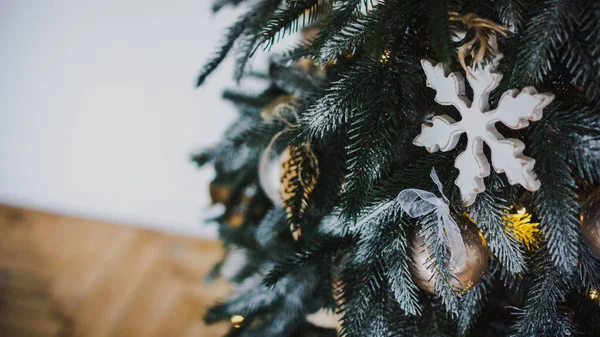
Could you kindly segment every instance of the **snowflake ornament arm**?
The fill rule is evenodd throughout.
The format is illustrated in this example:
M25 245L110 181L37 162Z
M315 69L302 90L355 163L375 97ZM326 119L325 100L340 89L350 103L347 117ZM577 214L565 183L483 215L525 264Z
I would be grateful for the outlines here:
M492 71L501 56L484 67L471 67L472 76L468 75L467 79L473 91L473 103L465 95L465 80L461 73L450 73L446 67L440 63L436 65L431 61L426 59L421 62L427 78L427 86L436 90L435 101L442 105L453 105L461 114L462 120L458 122L446 115L433 117L430 124L423 124L421 132L413 141L414 145L426 147L429 152L452 150L457 144L461 134L466 132L468 141L466 149L456 158L455 166L460 172L455 184L460 188L463 205L468 206L474 203L477 194L485 190L484 178L490 174L490 165L483 151L483 143L487 144L491 151L491 161L495 171L499 173L505 173L511 184L519 184L531 191L539 189L540 183L533 171L535 160L522 154L526 144L517 139L505 139L496 128L495 123L500 122L513 129L520 129L528 126L530 121L536 121L542 118L543 110L553 99L554 95L550 93L539 93L532 87L526 87L520 93L514 89L506 91L501 98L496 110L489 110L489 93L498 86L503 75Z

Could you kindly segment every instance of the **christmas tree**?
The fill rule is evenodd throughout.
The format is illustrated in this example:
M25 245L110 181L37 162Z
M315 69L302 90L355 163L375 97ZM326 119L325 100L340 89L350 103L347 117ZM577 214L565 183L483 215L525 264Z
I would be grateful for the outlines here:
M220 236L230 255L243 256L243 264L228 278L237 284L230 298L211 307L205 317L206 322L231 321L229 336L260 337L311 336L589 336L600 334L600 2L580 0L254 0L215 0L213 9L244 4L248 9L227 31L222 44L200 73L199 86L232 50L236 54L235 79L256 77L269 82L267 89L253 94L228 89L223 96L237 105L240 115L216 145L193 157L199 165L213 163L217 174L209 189L214 203L223 203L225 212L217 218ZM268 50L283 37L294 32L303 35L299 43L285 52L273 53L267 74L249 72L246 64L258 47ZM217 276L222 263L216 266L212 276Z

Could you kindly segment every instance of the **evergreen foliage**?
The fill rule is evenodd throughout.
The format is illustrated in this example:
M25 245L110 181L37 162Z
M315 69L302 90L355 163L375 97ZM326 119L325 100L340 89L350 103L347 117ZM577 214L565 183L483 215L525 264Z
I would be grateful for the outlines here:
M580 225L580 194L600 186L600 2L578 0L214 0L213 11L229 6L246 6L247 11L225 32L224 40L197 78L200 86L231 52L236 59L235 79L253 77L268 81L267 89L253 94L228 89L222 96L238 107L239 117L214 146L192 157L199 166L213 162L217 174L214 182L228 187L224 213L216 219L226 250L241 252L248 258L231 280L239 285L234 296L212 307L204 317L207 322L227 321L236 314L245 317L240 327L233 326L227 336L254 337L335 336L337 332L313 326L305 317L323 308L335 310L342 316L340 336L600 336L600 303L587 296L592 289L600 290L600 261L582 240ZM509 183L504 175L493 172L485 180L486 189L470 207L463 207L453 179L458 175L453 161L467 144L464 136L453 151L430 153L411 144L424 120L437 113L459 118L453 107L435 104L433 90L427 88L419 60L430 57L460 72L456 48L475 37L473 29L450 19L449 12L471 13L509 27L508 37L497 36L499 49L504 55L499 68L505 77L490 97L492 107L506 90L531 85L557 95L540 120L517 132L498 124L501 133L526 143L526 154L536 160L535 169L542 187L533 194ZM459 221L473 221L487 242L491 258L481 281L460 295L446 281L455 277L447 266L449 252L433 214L414 220L402 212L397 196L402 189L415 188L438 192L428 173L435 167L449 200L451 216ZM273 204L260 187L258 177L260 157L276 135L280 135L271 152L290 152L285 167L283 204ZM511 205L526 206L543 233L539 249L530 250L506 230L505 216ZM435 276L436 295L427 294L416 286L411 273L412 237L422 234ZM268 74L247 73L245 65L258 47L268 50L284 36L312 31L311 35L287 51L272 57ZM291 100L297 119L263 118L278 109L278 103ZM302 229L299 238L292 235L289 227ZM494 52L488 45L487 62ZM218 275L220 263L211 276ZM318 165L308 159L313 154Z

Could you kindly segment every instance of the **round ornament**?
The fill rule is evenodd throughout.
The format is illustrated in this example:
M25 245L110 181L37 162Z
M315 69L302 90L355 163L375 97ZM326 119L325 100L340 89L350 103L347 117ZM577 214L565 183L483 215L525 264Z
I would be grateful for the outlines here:
M341 330L342 315L333 311L322 308L316 312L306 316L306 320L315 326L327 329L335 329L339 333Z
M282 164L285 158L283 154L276 154L269 150L265 150L259 164L259 183L262 189L274 205L283 205L281 177L283 170Z
M595 255L600 258L600 187L592 192L582 206L580 215L582 236L584 241Z
M486 240L475 225L470 221L461 219L458 224L465 247L466 253L466 259L462 265L454 265L448 262L445 267L456 275L457 279L448 280L457 292L464 293L480 281L487 267L489 256L489 249ZM424 237L416 234L412 240L412 256L411 272L414 282L422 289L432 294L436 294L435 287L436 272L435 267L430 267L430 254L424 246Z
M290 181L288 180L290 173L289 167L290 153L290 147L288 147L280 154L271 154L269 148L264 152L259 165L259 182L262 189L273 204L285 206L284 201L291 197L288 186ZM301 230L290 225L290 231L295 241L298 241L301 235ZM286 207L286 212L288 211Z
M342 328L341 324L343 315L336 310L322 308L317 311L313 313L306 316L306 320L313 325L321 328L330 329L334 329L337 331L338 335ZM332 286L332 291L337 309L342 305L342 291L341 293L342 282L334 279Z
M226 184L220 183L214 180L209 184L209 194L213 205L218 203L225 204L230 200L232 192L231 186Z
M249 210L254 196L256 192L256 187L251 185L245 189L236 205L228 205L224 219L230 226L234 228L238 228L242 226L246 221L246 216ZM254 209L255 212L261 210L257 209Z

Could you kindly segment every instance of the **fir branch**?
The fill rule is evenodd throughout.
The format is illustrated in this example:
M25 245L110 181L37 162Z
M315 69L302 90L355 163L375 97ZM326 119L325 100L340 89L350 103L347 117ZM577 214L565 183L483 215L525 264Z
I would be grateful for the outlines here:
M393 291L394 297L403 311L409 315L416 315L420 314L421 310L418 303L418 290L412 279L409 269L410 262L408 253L406 237L403 235L397 237L388 245L384 249L382 253L386 258L384 259L385 271L389 281L391 290Z
M589 2L571 1L568 10L574 14L565 16L569 20L574 20L568 24L573 27L575 34L569 34L569 38L564 41L564 48L562 52L561 60L566 68L571 72L572 76L571 83L582 88L590 101L596 100L600 100L600 48L597 47L600 42L600 33L598 32L600 25L600 18L595 15L593 6L600 7L596 2Z
M346 147L347 155L346 163L348 172L346 176L346 181L342 188L343 215L349 219L355 220L357 216L365 205L366 198L373 182L380 178L384 167L390 158L389 143L386 144L385 133L385 120L377 106L371 106L358 111L353 117L349 132L349 145Z
M247 13L239 19L234 25L230 27L225 35L224 40L215 53L212 59L205 64L197 80L197 87L201 86L209 75L216 69L225 58L234 45L235 41L239 38L246 28L247 25L250 21L250 17Z
M533 156L536 160L536 171L540 173L539 178L541 182L541 187L534 195L535 210L541 219L540 227L544 231L550 255L554 264L564 271L570 272L577 264L577 258L578 252L577 247L574 243L579 239L578 231L579 221L579 206L577 202L575 190L576 186L574 179L571 173L571 168L567 163L567 148L573 145L569 142L568 134L561 130L573 120L574 115L565 114L554 107L545 112L545 118L535 126L531 128L531 149Z
M367 263L375 259L380 252L390 243L392 239L398 236L405 237L403 228L397 228L396 221L397 219L398 207L395 196L388 199L382 200L376 204L369 207L365 208L358 220L352 227L352 231L360 236L355 255L355 260L359 263Z
M421 226L418 232L417 236L423 236L423 247L413 247L413 249L426 250L428 256L427 261L428 265L427 268L434 271L435 291L438 295L447 313L452 317L457 316L461 305L461 295L457 293L450 281L457 279L456 276L449 270L448 265L450 254L444 236L440 234L438 219L436 214L432 213L425 216L420 219Z
M329 261L334 255L350 246L354 242L354 238L349 235L344 237L326 237L321 239L316 242L312 242L306 246L296 251L291 255L285 257L273 267L263 280L263 284L269 287L273 286L286 276L295 273L300 269L308 265L315 265L322 261Z
M245 248L251 251L257 251L260 247L256 241L252 233L242 228L235 228L231 226L226 222L222 222L218 228L219 237L223 241L223 245L228 248L236 247L240 247Z
M510 87L542 84L544 78L551 70L552 66L559 56L558 54L564 41L568 38L568 33L573 31L572 23L575 18L567 19L570 14L570 0L546 0L538 6L539 12L529 20L527 25L523 32L519 47L518 60L515 64L515 68L511 75L510 83Z
M234 171L238 169L249 161L256 159L258 154L262 152L274 135L283 128L283 122L266 122L253 116L242 116L231 125L225 132L226 136L216 145L194 156L193 160L200 166L210 161L219 160L223 170L228 171Z
M421 302L425 303L422 316L417 317L417 321L416 332L410 336L421 336L450 337L455 337L456 335L455 329L452 325L452 320L444 312L444 310L438 300L432 296L427 294L422 294L421 298Z
M578 217L578 205L576 201L575 183L570 173L570 168L562 158L553 158L538 156L537 170L544 173L540 178L542 185L535 196L536 211L542 219L540 225L545 234L553 261L558 266L567 271L571 271L577 264L577 248L574 244L578 239L577 229L579 224ZM556 157L556 153L551 156Z
M579 256L577 268L577 277L574 281L574 284L578 285L583 291L587 291L590 289L600 289L600 259L594 255L584 242L580 241L578 243L580 255Z
M257 42L259 38L255 30L247 29L246 33L240 38L236 49L236 53L234 69L233 77L235 81L239 83L244 74L245 70L250 58L255 51L256 50Z
M456 53L453 39L455 36L454 31L451 27L448 13L453 10L450 7L448 0L428 0L427 5L428 28L429 44L435 55L437 61L444 64L450 64L452 60L456 58Z
M373 303L372 309L367 319L366 329L360 336L370 335L371 336L398 337L405 337L412 336L409 331L410 319L399 309L398 304L389 290L389 284L388 280L384 279L384 284L375 295L381 300Z
M224 7L228 5L233 6L237 6L247 0L213 0L212 9L213 12L215 13L219 11Z
M258 46L258 41L260 41L260 31L274 11L279 7L281 0L264 0L256 5L252 11L251 17L240 39L241 41L237 49L236 61L234 73L234 78L238 83L243 75L247 64L250 58L256 50Z
M497 257L504 267L512 274L523 273L525 270L525 262L522 248L517 240L505 230L505 223L503 218L508 207L504 205L505 201L493 195L490 190L486 190L478 195L474 203L469 209L469 215L477 225L487 241L493 255Z
M272 247L275 243L281 233L285 232L289 232L289 227L287 224L285 212L281 207L272 207L261 220L256 229L255 238L258 243L264 247Z
M565 296L571 288L564 275L558 270L545 250L541 250L534 261L535 266L531 269L537 271L527 295L524 308L517 313L518 318L512 329L520 336L572 336L574 333L571 323L565 312L561 312L560 306L565 300Z
M453 166L456 154L454 151L446 152L439 151L434 153L428 153L413 146L406 148L407 160L398 162L394 169L385 177L374 184L372 193L367 203L371 205L379 204L381 200L395 198L401 190L409 188L416 188L436 191L436 187L430 178L431 168L435 168L437 173L444 185L444 191L450 191L455 186L448 177L456 176L456 170Z
M315 301L314 296L316 287L321 281L321 275L313 268L305 268L302 273L294 276L293 281L286 288L286 293L282 295L273 315L256 327L252 327L241 336L248 337L255 336L268 337L291 337L297 328L309 312L309 306Z
M241 287L244 291L239 293L236 297L230 299L222 303L218 303L209 309L206 313L204 319L205 323L212 323L220 321L229 320L232 315L252 316L263 309L274 305L281 297L286 295L286 291L295 280L289 277L279 282L276 288L271 288L255 283L259 275L254 275L245 280Z
M522 32L526 17L527 13L527 6L525 1L521 0L500 0L499 3L499 13L502 24L510 29L511 32L518 34Z
M372 318L372 308L383 300L382 294L387 288L384 273L378 260L368 264L357 264L349 260L343 268L341 275L342 286L340 295L341 307L343 314L341 336L350 337L362 337L370 334L370 322Z
M314 40L302 40L286 50L281 52L276 55L276 62L287 65L293 64L297 61L306 58L312 59L318 54L313 48Z
M255 116L259 116L261 111L271 104L287 94L286 92L272 84L269 88L257 94L243 92L238 90L225 89L222 94L222 98L235 104L241 115Z
M409 23L420 9L423 2L413 0L405 1L391 1L381 1L365 16L358 14L352 15L346 14L350 18L332 34L326 36L327 38L321 45L318 59L318 63L324 64L346 53L356 53L357 49L366 44L371 51L381 51L383 46L387 40L391 40L398 37L390 33L390 28L396 29L401 32L405 31ZM350 12L350 7L347 7L345 13Z
M320 158L319 167L320 174L319 179L312 196L312 204L318 207L312 207L311 210L316 219L320 220L324 217L330 215L333 211L335 207L339 206L340 200L340 192L345 173L344 154L343 150L345 146L344 130L342 129L321 140L316 140L310 144L315 150L315 154ZM312 220L304 222L311 227L317 227L319 232L322 226L318 221ZM342 233L346 231L347 224L342 224L337 232Z
M297 108L298 114L303 114L306 109L308 104L312 104L317 97L321 97L326 88L329 84L324 82L321 78L314 76L310 73L304 72L296 67L292 67L277 65L272 65L269 74L273 82L279 87L289 92L293 92L300 96L298 99L299 103Z
M418 290L412 279L409 269L408 243L404 229L407 225L403 222L401 227L397 224L399 206L395 197L384 200L366 210L363 215L355 226L355 230L361 235L358 242L354 259L358 263L368 263L380 257L383 262L383 269L389 283L390 288L401 309L407 314L414 315L421 313L418 303Z
M225 35L224 41L210 61L206 63L197 80L197 86L200 86L205 80L219 65L225 58L239 38L243 36L245 42L238 53L237 60L243 64L236 64L236 79L240 80L237 76L242 73L248 58L255 49L254 43L257 39L258 30L260 29L269 15L279 6L281 0L264 0L252 8L237 21L234 25L230 27Z
M322 138L327 134L334 131L342 124L347 122L355 97L359 95L367 86L372 84L378 78L378 74L374 71L372 66L359 64L346 73L342 74L340 79L332 84L326 92L324 96L314 102L301 117L301 124L302 128L301 135L302 139L309 141L315 138Z
M462 306L461 307L457 319L457 323L459 334L463 336L468 335L469 331L476 325L476 321L480 316L485 305L492 291L492 283L494 279L494 273L493 268L488 268L480 281L463 296Z
M202 167L210 162L211 162L216 158L218 154L218 150L214 148L209 148L200 152L193 155L192 155L190 159L199 167Z
M384 63L376 59L360 65L365 68L359 72L371 69L372 73L362 89L350 101L351 114L346 153L347 180L342 189L342 199L344 216L354 220L365 205L373 183L379 179L392 158L397 159L404 143L408 141L409 136L405 131L412 116L408 116L415 92L414 87L416 78L412 76L411 67L398 64L396 62Z
M600 111L597 106L591 105L587 107L569 109L564 114L561 123L555 127L560 127L561 137L565 139L566 146L567 160L571 163L579 177L586 180L592 184L600 183L600 144Z
M330 57L324 55L323 52L326 49L334 50L325 46L336 42L347 43L339 40L339 35L345 35L346 26L359 20L358 11L361 7L362 0L345 0L336 2L332 9L332 13L328 15L328 20L323 26L318 36L313 42L310 47L311 55L316 58L316 63L322 65L326 64L329 60L334 58L342 53L352 50L354 48L342 49L335 48L339 53ZM360 40L359 34L353 34L347 38L354 40Z
M303 27L312 23L317 19L319 13L326 2L319 0L299 0L288 4L286 8L279 10L272 15L262 28L259 37L259 44L265 44L265 49L269 49L280 39L287 34L291 34L298 31L298 27Z
M365 42L366 34L366 25L367 19L357 15L354 20L350 20L335 33L328 36L322 45L318 53L317 64L325 64L335 59L339 56L345 53L356 53L356 49Z
M318 232L322 235L337 237L348 235L350 231L346 223L340 219L340 215L341 211L337 209L330 214L322 218L321 222L319 223Z

